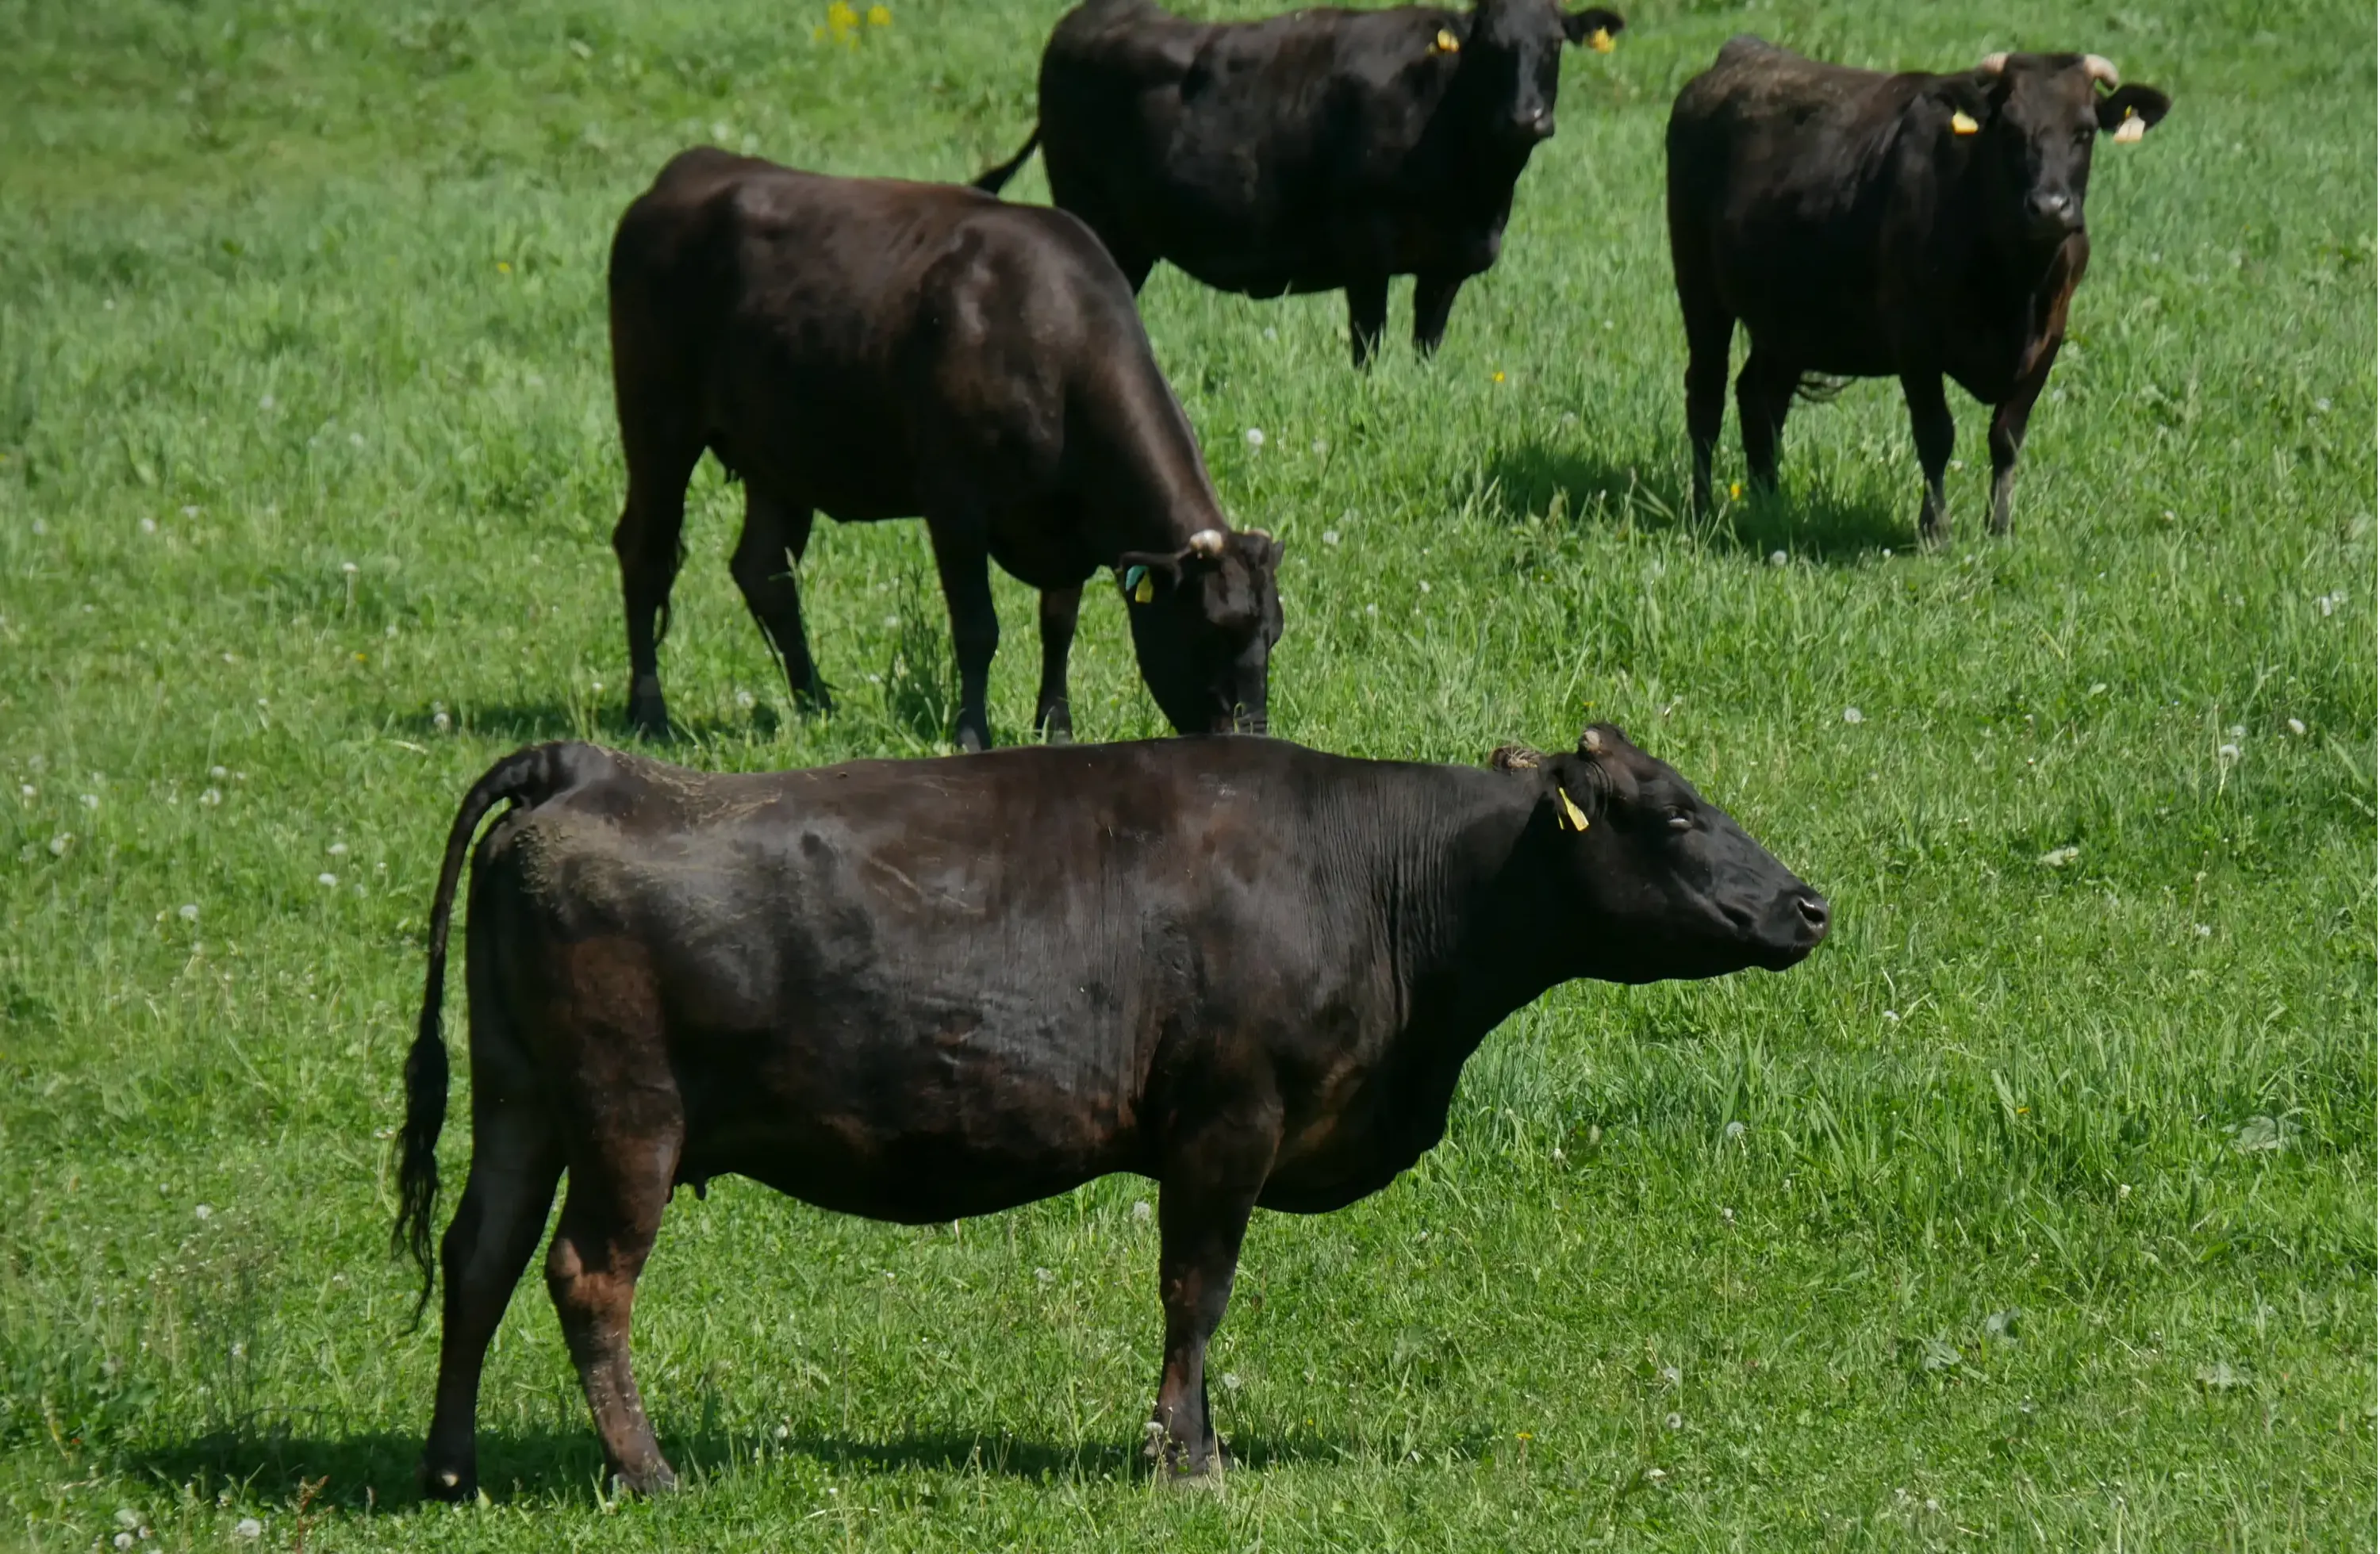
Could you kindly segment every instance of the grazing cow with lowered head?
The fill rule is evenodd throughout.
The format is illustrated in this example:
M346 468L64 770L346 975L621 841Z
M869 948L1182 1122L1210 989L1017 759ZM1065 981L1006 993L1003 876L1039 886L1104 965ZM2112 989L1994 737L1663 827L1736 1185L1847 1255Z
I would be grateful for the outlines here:
M451 830L431 912L426 1001L407 1067L397 1244L420 1260L427 1296L447 1065L438 1020L453 896L478 827L495 805L513 804L476 850L467 925L473 1161L442 1252L445 1286L439 1386L421 1471L427 1494L451 1499L476 1492L475 1404L482 1354L569 1173L545 1276L613 1474L639 1491L674 1483L641 1403L628 1349L633 1295L674 1188L738 1172L828 1210L921 1224L1004 1210L1118 1172L1157 1181L1164 1356L1148 1444L1172 1473L1220 1469L1203 1373L1252 1208L1324 1213L1381 1190L1440 1138L1464 1061L1505 1016L1572 977L1633 983L1794 965L1828 933L1827 903L1670 769L1599 724L1558 755L1507 747L1484 769L1344 759L1268 739L1208 738L1003 751L968 761L871 761L774 774L704 775L581 744L545 745L506 758L470 790Z
M1366 364L1385 330L1390 277L1415 274L1414 342L1426 354L1439 345L1459 287L1497 261L1516 183L1536 144L1551 137L1564 42L1608 51L1624 21L1609 9L1562 13L1553 0L1476 0L1467 12L1418 6L1366 13L1323 7L1243 24L1184 21L1146 0L1088 0L1060 20L1041 60L1038 128L1013 160L984 174L976 186L996 193L1039 145L1055 204L1080 216L1104 241L1136 292L1155 261L1165 259L1208 285L1256 297L1345 289L1355 365Z
M827 699L805 636L795 576L818 511L849 523L923 515L950 613L961 682L955 741L968 750L987 747L986 682L999 636L987 559L1040 590L1041 673L1035 727L1055 741L1072 736L1065 672L1084 582L1099 566L1118 570L1142 675L1162 711L1182 733L1266 730L1269 654L1283 625L1275 581L1281 547L1263 532L1230 530L1187 419L1154 361L1129 288L1099 241L1071 215L1002 203L966 188L820 176L703 147L676 156L623 216L612 250L609 288L615 393L628 470L628 496L613 540L622 569L631 665L629 720L647 733L667 728L656 655L678 565L686 480L706 448L746 486L746 516L731 570L798 698Z
M2096 136L2134 141L2167 115L2170 100L2154 88L2119 85L2116 67L2096 55L1992 55L1969 72L1890 75L1815 62L1752 37L1736 37L1678 95L1668 129L1668 207L1675 279L1688 338L1687 404L1696 507L1707 508L1734 324L1743 322L1752 346L1736 385L1742 435L1752 482L1774 488L1780 432L1792 396L1812 379L1897 375L1906 396L1925 483L1920 534L1936 539L1947 522L1942 482L1956 434L1941 382L1945 374L1993 409L1991 528L2006 532L2012 476L2029 417L2063 339L2069 305L2090 256L2083 205Z

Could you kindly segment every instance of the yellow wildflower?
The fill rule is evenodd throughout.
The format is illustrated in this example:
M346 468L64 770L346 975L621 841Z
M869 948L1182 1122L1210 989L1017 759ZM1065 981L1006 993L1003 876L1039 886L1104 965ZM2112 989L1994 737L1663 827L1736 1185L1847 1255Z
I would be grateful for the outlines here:
M872 27L888 27L892 21L892 14L889 8L882 5L875 5L868 10L867 19Z

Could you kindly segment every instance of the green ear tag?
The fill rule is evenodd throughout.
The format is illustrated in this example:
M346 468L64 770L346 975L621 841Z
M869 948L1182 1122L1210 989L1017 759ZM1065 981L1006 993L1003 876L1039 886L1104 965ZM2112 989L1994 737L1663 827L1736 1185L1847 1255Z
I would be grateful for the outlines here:
M1154 597L1154 585L1148 567L1137 564L1126 568L1123 580L1134 602L1144 604L1151 602Z

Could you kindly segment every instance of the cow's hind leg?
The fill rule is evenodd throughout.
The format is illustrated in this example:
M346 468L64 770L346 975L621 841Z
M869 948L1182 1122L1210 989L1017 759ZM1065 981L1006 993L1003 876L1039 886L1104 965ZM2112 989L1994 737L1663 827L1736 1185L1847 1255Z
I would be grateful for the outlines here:
M481 1077L474 1086L472 1159L464 1193L441 1245L444 1284L439 1373L432 1419L420 1464L420 1486L425 1497L463 1500L476 1495L476 1403L486 1350L544 1226L563 1164L549 1121L537 1105L493 1093Z
M1442 342L1455 298L1464 282L1465 276L1422 274L1415 281L1414 342L1417 352L1425 357L1434 354Z
M562 1215L548 1257L547 1282L570 1353L580 1376L611 1475L632 1492L650 1493L675 1488L676 1476L660 1451L633 1374L630 1352L631 1319L637 1281L651 1251L673 1181L681 1135L672 1132L590 1139L573 1156Z
M1737 379L1738 410L1746 458L1748 480L1758 490L1773 492L1777 487L1782 430L1799 378L1798 369L1760 349L1756 342Z
M1714 454L1722 429L1730 358L1736 322L1720 300L1717 286L1703 272L1691 243L1675 244L1677 281L1688 345L1688 363L1685 373L1686 414L1693 461L1692 504L1695 513L1707 512L1711 507Z
M1925 483L1919 520L1920 540L1931 542L1942 537L1947 528L1947 506L1944 487L1944 474L1955 445L1955 424L1946 400L1941 377L1936 372L1904 374L1901 381Z
M773 650L781 657L793 697L824 710L832 704L828 689L809 650L803 621L796 574L812 529L814 512L806 506L793 506L763 494L747 480L745 524L730 567L749 609Z
M1048 743L1071 743L1073 735L1067 683L1069 653L1075 632L1083 589L1079 587L1042 590L1039 599L1039 626L1042 648L1042 670L1036 711L1036 727Z
M1207 1348L1226 1310L1246 1224L1278 1145L1277 1115L1270 1125L1227 1108L1204 1127L1171 1142L1160 1181L1159 1213L1160 1233L1160 1290L1164 1317L1164 1364L1149 1428L1148 1451L1167 1477L1188 1479L1222 1472L1229 1462L1213 1427L1204 1373Z
M1388 307L1388 278L1384 275L1365 277L1349 281L1344 288L1349 310L1351 348L1354 365L1359 369L1367 367L1378 347L1386 328Z
M657 650L667 630L670 596L682 562L682 535L686 485L702 452L701 443L661 413L647 416L623 405L622 426L628 464L628 488L623 514L613 534L613 544L621 570L630 668L627 716L636 731L656 738L667 733L667 715L658 674Z
M961 750L978 751L990 747L987 704L989 672L1001 635L989 579L989 543L984 524L963 507L938 514L929 509L929 531L950 616L960 682L959 706L953 735Z

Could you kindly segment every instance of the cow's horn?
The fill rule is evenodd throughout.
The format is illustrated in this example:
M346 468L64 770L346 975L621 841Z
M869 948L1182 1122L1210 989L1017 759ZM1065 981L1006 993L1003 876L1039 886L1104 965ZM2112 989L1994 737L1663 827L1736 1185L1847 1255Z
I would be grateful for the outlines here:
M2008 52L2002 51L1985 55L1977 68L1984 74L1997 76L2002 74L2010 55Z
M1196 556L1209 558L1220 556L1225 548L1224 535L1217 529L1202 529L1193 534L1186 543L1187 553Z
M1259 541L1269 541L1272 538L1269 531L1259 528L1248 528L1241 532Z
M2121 85L2117 67L2104 56L2093 53L2084 55L2083 66L2091 79L2103 84L2112 91Z
M1583 753L1591 755L1601 754L1604 748L1604 741L1598 728L1589 725L1582 734L1578 746Z

